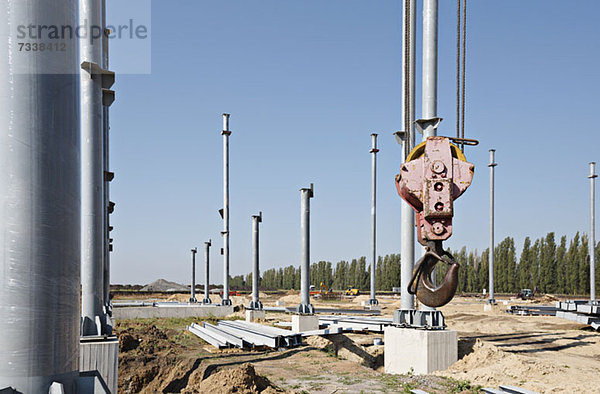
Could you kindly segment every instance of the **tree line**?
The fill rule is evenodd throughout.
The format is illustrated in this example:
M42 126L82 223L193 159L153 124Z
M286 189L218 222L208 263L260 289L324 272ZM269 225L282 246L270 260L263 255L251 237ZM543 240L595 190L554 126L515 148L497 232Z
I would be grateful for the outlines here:
M564 235L557 242L554 231L533 241L527 236L519 257L517 257L514 239L508 236L494 247L494 288L497 293L515 293L524 288L537 289L542 293L573 294L583 295L589 293L589 270L588 237L577 233L570 241ZM320 261L310 265L310 283L318 289L321 283L331 289L343 290L349 287L355 287L363 291L370 290L370 266L364 256L350 261L341 260L334 265L328 261ZM451 252L460 266L458 292L471 293L479 293L488 288L489 248L480 253L476 250L469 251L464 247L458 251ZM261 275L260 288L266 290L289 289L300 290L300 268L292 265L285 267L265 270ZM391 254L384 256L379 256L376 265L376 291L391 291L393 287L400 287L400 254ZM250 289L252 282L252 274L230 277L230 288L235 289ZM449 266L440 262L437 266L437 280L440 284ZM595 247L596 260L600 260L600 242ZM596 281L600 284L600 268L596 272Z

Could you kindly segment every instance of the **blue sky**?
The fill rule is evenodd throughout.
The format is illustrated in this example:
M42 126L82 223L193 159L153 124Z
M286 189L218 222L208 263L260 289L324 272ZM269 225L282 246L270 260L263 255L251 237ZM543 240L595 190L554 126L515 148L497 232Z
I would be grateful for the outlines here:
M300 264L300 187L316 184L312 203L311 261L351 259L370 253L370 133L379 133L378 178L378 254L400 252L400 199L392 182L399 168L400 148L391 134L400 128L401 24L401 0L226 1L154 0L151 9L151 74L118 74L140 58L117 48L111 53L117 98L111 109L111 166L117 175L110 189L117 208L113 217L115 250L112 256L112 283L146 283L161 278L188 283L190 274L190 248L213 238L211 283L222 283L221 220L216 210L222 207L222 160L221 113L231 113L231 275L251 271L251 215L264 211L261 227L261 269ZM480 146L466 149L467 159L477 166L473 185L455 204L454 235L446 244L453 248L486 249L488 242L488 149L496 148L496 240L512 235L520 247L526 236L539 237L550 231L571 236L577 231L588 232L588 161L598 160L599 135L594 117L598 110L600 44L599 3L595 1L478 1L469 1L466 122L466 136L480 140ZM455 63L456 1L440 2L439 97L440 135L455 135ZM417 60L417 91L420 87L420 59ZM109 8L109 20L123 17ZM420 99L417 95L417 119L420 115Z

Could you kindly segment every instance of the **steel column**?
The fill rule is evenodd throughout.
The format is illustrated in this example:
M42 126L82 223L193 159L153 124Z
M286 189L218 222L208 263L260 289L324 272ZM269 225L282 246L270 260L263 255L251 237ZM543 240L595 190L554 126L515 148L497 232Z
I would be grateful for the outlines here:
M18 43L24 41L17 30L17 26L65 25L77 26L77 0L20 0L0 2L0 51L3 55L0 61L0 256L0 388L26 393L48 393L52 382L62 383L65 393L75 393L79 367L80 219L80 138L79 65L77 41L66 40L65 51L57 53L20 51Z
M371 200L371 262L370 289L370 298L367 302L371 305L377 305L376 293L375 289L376 285L376 265L377 261L376 248L376 155L379 150L377 148L377 134L371 134L372 140L372 148L370 152L372 155L372 163L371 167L372 171Z
M297 312L303 314L314 314L314 308L310 301L310 296L309 292L310 286L310 198L314 198L314 187L312 183L310 188L304 188L300 189L301 195L301 240L302 244L301 263L301 302L297 307Z
M496 303L494 296L494 169L497 164L495 161L495 149L490 149L490 162L488 165L490 168L490 200L489 213L490 219L489 226L489 255L488 259L489 263L489 299L488 301L491 305Z
M205 279L204 294L205 292L204 298L202 302L204 304L211 304L211 300L209 296L209 284L210 280L209 271L209 262L210 254L211 240L207 241L209 242L205 242Z
M438 0L423 0L423 38L422 93L422 117L424 121L435 119L437 118L437 79L438 57ZM423 139L437 135L437 122L428 122L423 129Z
M229 120L230 114L224 113L223 116L223 129L222 133L223 137L223 190L224 196L223 219L223 248L224 270L222 305L231 305L231 301L229 298L229 137L232 133L229 129Z
M588 177L590 180L590 235L589 239L590 273L590 300L594 302L596 297L595 284L595 215L595 179L598 175L595 174L595 162L590 162L590 174Z
M259 215L252 215L252 259L253 263L252 280L252 300L249 307L250 309L263 310L263 305L259 299L259 280L260 276L259 263L259 223L262 222L262 212L260 212Z
M423 0L423 15L422 82L422 118L420 122L423 135L423 140L433 136L437 136L437 127L440 120L437 116L437 79L438 57L438 0ZM430 275L433 283L436 283L436 270L434 269ZM423 305L422 310L434 310L436 309Z
M415 35L416 25L416 0L404 0L403 25L403 40L402 59L403 63L402 74L402 125L404 133L401 159L402 163L415 146L415 67L416 39ZM415 224L414 209L403 200L401 200L401 309L406 310L414 309L414 296L408 292L408 285L413 273L415 254Z
M102 75L97 71L103 63L101 39L88 39L79 40L81 62L89 62L92 66L81 72L81 187L81 238L82 248L81 252L82 320L82 336L98 335L104 332L106 319L103 312L104 296L104 169L102 83ZM79 26L102 26L102 0L79 0ZM100 319L100 328L96 323Z
M196 303L197 301L195 295L195 283L196 274L195 276L196 258L197 248L193 248L192 250L191 248L192 258L192 267L191 288L191 296L189 302L192 303Z
M110 190L109 185L113 178L114 174L110 172L109 159L109 144L110 140L109 136L110 126L109 106L105 105L103 108L103 149L104 171L104 197L103 201L104 227L104 260L103 265L104 269L103 282L103 295L105 311L112 316L112 307L110 297L110 253L112 249L110 234L111 230L110 221ZM102 34L102 69L109 70L109 41L108 34ZM102 0L102 26L106 26L106 0Z

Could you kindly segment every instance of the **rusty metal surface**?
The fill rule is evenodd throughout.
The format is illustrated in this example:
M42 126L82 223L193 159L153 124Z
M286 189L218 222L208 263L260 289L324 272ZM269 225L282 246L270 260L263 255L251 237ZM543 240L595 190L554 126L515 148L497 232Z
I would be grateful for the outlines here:
M425 147L424 152L420 157L405 163L401 166L401 172L396 178L396 185L399 195L417 211L416 223L419 242L424 245L429 240L447 240L452 234L453 201L462 195L471 184L474 173L474 165L453 156L449 139L445 137L428 137Z
M439 307L448 303L453 297L456 291L458 280L458 271L460 266L449 252L443 250L442 241L429 241L427 247L427 251L421 259L416 263L408 290L412 294L416 294L417 298L424 304L431 307ZM435 267L440 262L448 264L449 268L440 286L436 286L431 279L431 274Z
M431 307L438 307L446 304L453 298L458 282L458 273L459 265L449 253L443 250L442 241L448 239L452 234L452 220L454 213L454 201L462 195L471 184L474 173L474 165L467 162L461 151L450 143L449 137L427 137L425 142L416 147L409 156L409 160L401 165L401 174L396 176L396 186L399 194L416 212L416 222L418 242L427 247L427 253L416 263L408 291L413 294L424 304ZM431 273L440 261L450 265L441 285L436 287L431 281Z

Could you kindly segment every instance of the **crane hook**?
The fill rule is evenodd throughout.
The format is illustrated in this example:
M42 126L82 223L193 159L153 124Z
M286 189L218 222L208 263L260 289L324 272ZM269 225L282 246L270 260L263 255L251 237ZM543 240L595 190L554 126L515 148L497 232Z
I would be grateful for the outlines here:
M458 283L458 275L459 265L450 253L443 250L442 241L429 241L427 244L427 251L423 256L416 264L408 288L409 294L416 294L417 298L424 304L430 307L440 307L448 303L454 297ZM444 262L450 266L440 286L436 286L432 283L431 274L433 270L438 262Z

